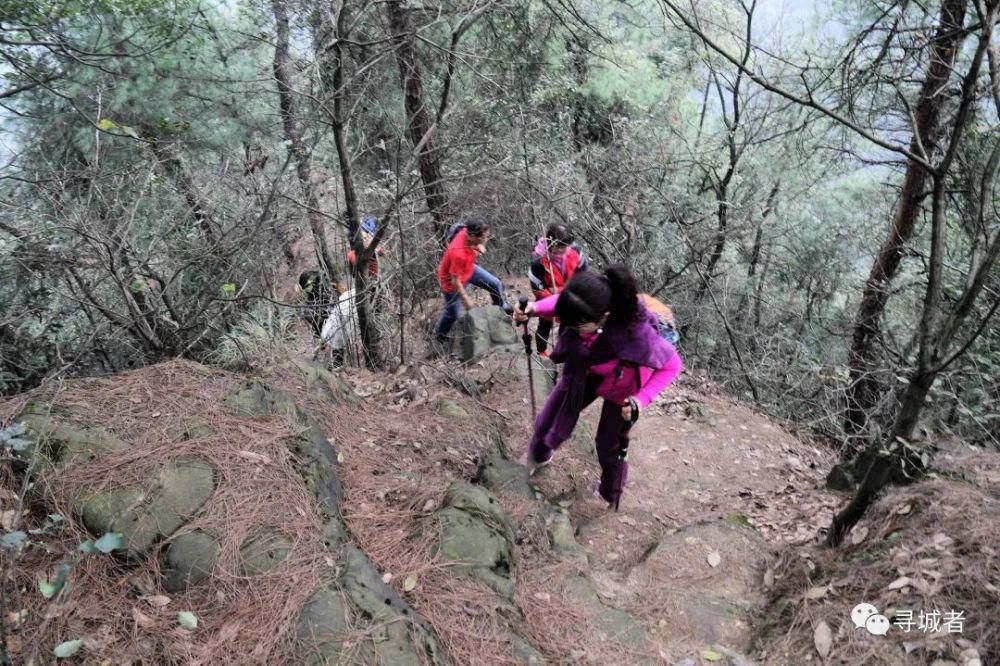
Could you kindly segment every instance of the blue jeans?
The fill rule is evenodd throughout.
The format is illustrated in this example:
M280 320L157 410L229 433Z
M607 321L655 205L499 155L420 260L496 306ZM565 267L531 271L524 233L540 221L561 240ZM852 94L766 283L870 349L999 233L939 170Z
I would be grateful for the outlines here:
M444 298L445 307L434 329L435 339L442 340L448 335L453 324L463 315L463 308L460 296L456 293L441 292ZM503 306L505 302L503 296L503 286L501 281L483 268L477 265L470 279L464 286L471 285L479 287L488 292L494 305Z

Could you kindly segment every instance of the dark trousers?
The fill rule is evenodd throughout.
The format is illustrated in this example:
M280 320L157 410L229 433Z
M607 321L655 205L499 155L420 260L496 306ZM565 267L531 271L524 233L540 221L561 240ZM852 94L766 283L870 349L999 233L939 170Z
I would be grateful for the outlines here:
M434 338L442 342L446 338L455 321L462 317L463 311L461 299L457 293L442 292L445 307L434 329ZM488 292L494 305L504 306L503 286L501 281L483 268L477 265L468 283L483 289Z
M600 376L592 375L588 377L583 404L579 411L571 409L566 403L568 387L561 377L536 419L534 431L529 447L531 459L537 464L551 458L555 451L570 437L582 411L598 397L596 392L601 380ZM601 468L600 495L608 502L617 502L627 481L628 463L618 458L623 442L623 427L622 406L613 402L604 400L595 440L598 457Z

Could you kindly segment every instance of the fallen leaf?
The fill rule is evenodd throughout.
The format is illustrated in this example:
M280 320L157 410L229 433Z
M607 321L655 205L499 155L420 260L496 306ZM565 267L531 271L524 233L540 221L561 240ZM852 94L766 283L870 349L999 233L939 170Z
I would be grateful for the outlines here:
M14 525L17 515L16 510L4 510L0 516L0 524L2 524L3 529L9 532L13 530Z
M864 541L867 538L869 531L867 527L863 527L853 531L851 535L851 543L854 545L858 545Z
M542 592L538 592L533 595L534 598L546 602L550 600L550 594Z
M699 651L699 655L702 659L713 662L717 661L721 661L723 659L723 655L715 650L707 649L703 649Z
M904 641L902 645L906 654L908 655L914 651L922 647L922 643L918 642L914 642Z
M805 599L813 600L820 599L825 596L829 590L829 586L817 586L809 589L804 595Z
M115 550L122 549L126 543L122 534L117 532L110 532L105 534L94 543L94 547L99 551L103 553L108 554Z
M721 556L718 552L713 550L707 556L707 561L710 566L714 568L718 566L721 562Z
M250 451L241 450L235 453L238 456L251 461L267 465L271 464L271 459L267 455Z
M54 596L56 592L56 588L54 584L47 581L39 581L38 584L39 590L45 599L50 599Z
M171 599L164 595L151 595L149 596L139 597L155 608L160 608L164 607L170 603Z
M383 574L382 579L382 580L385 584L389 584L393 578L393 574L388 572Z
M912 509L912 504L907 503L901 506L896 509L895 513L899 515L905 515L909 513Z
M899 578L898 578L889 584L887 587L888 590L895 590L900 589L907 586L912 585L912 580L908 577L904 576Z
M413 575L410 575L405 578L403 587L404 591L409 592L414 590L417 586L417 577Z
M60 659L71 657L77 653L83 645L83 641L79 639L72 640L63 642L56 646L53 651L54 656Z
M183 628L192 631L197 628L198 622L196 615L189 611L182 611L177 614L178 624Z
M814 632L814 646L821 657L825 658L829 655L832 645L833 636L831 628L826 622L821 620L816 626Z
M425 513L432 511L435 505L435 499L428 499L424 504L421 510Z

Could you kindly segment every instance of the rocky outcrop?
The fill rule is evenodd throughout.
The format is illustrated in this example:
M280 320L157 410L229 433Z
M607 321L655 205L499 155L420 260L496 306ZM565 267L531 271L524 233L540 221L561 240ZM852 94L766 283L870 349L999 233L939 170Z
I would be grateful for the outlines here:
M451 484L445 495L444 507L437 514L441 531L439 552L446 559L460 563L454 568L487 585L506 598L511 600L514 590L512 578L513 570L514 526L494 495L480 486L460 482Z

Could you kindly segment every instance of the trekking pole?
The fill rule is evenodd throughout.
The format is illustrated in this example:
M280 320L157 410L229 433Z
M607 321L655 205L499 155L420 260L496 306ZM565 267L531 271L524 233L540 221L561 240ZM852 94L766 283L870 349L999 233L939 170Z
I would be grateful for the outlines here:
M537 412L535 392L533 377L533 366L531 344L531 335L528 330L528 323L526 320L522 325L523 329L522 340L524 344L528 369L528 374L531 404L533 419L537 418ZM528 297L522 294L518 300L519 307L522 313L525 311L528 301Z
M630 430L636 422L639 416L639 410L631 397L629 400L631 410L630 418L622 424L619 436L619 463L617 491L618 491L614 507L616 513L619 509L620 499L624 489L624 473L625 465L628 460L628 451L630 439Z

